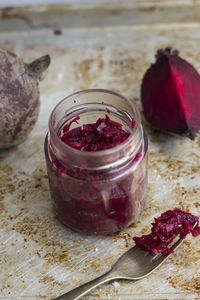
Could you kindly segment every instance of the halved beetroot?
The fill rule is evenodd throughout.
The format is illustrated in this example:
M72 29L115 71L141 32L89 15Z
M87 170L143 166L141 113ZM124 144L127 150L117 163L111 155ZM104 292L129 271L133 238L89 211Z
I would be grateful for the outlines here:
M154 126L162 130L178 134L185 134L193 139L200 127L200 76L193 66L185 60L178 56L178 51L167 48L164 50L158 50L156 57L156 61L146 72L143 78L141 89L141 99L146 119Z

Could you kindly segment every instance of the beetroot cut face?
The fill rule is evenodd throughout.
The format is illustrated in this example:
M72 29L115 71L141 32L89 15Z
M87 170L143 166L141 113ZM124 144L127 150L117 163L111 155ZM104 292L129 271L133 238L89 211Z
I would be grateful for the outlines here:
M167 48L164 50L158 50L156 57L156 61L145 73L142 81L141 92L141 99L146 119L154 126L162 130L178 134L185 134L193 139L200 127L200 76L193 66L185 60L178 56L178 51Z
M173 210L169 210L164 213L162 213L160 217L153 219L156 221L152 225L151 233L146 235L142 235L141 237L134 237L135 244L143 250L148 252L157 254L168 255L174 252L168 247L173 241L176 236L178 236L183 239L190 233L195 237L200 235L199 218L191 214L192 213L185 212L177 208Z

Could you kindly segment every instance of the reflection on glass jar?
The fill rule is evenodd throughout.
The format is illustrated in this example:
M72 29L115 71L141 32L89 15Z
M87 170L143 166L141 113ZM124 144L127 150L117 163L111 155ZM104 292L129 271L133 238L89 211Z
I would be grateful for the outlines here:
M62 222L71 228L82 232L99 233L109 233L119 231L137 220L144 206L147 183L147 139L141 124L139 112L133 104L119 94L104 90L85 90L71 95L60 102L54 109L50 117L49 124L49 130L45 142L45 151L48 175L51 194L57 216ZM92 152L75 149L63 142L60 137L60 133L66 124L70 124L73 119L78 116L80 117L78 124L74 122L71 123L71 129L87 124L93 124L100 118L105 118L106 113L112 121L122 124L124 130L129 133L125 140L111 148Z

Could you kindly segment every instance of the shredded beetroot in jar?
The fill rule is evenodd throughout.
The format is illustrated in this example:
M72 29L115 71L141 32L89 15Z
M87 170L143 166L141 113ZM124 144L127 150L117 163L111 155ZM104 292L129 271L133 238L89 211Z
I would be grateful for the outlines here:
M156 221L152 225L151 233L147 235L143 235L140 237L134 237L133 239L138 247L150 253L160 254L164 255L168 255L173 252L168 246L172 243L175 237L178 236L183 239L185 238L187 234L191 233L195 237L200 235L199 218L195 216L190 213L184 212L177 208L173 210L169 210L164 213L159 217L154 219Z
M120 144L127 139L130 135L130 133L122 129L122 124L112 121L107 114L105 118L99 118L96 123L88 124L69 130L72 123L80 119L78 116L71 121L70 123L65 125L62 130L62 134L60 134L60 137L63 142L73 148L83 151L98 151L108 149L116 146ZM133 120L132 123L133 125Z
M125 164L115 169L110 168L105 170L91 170L87 169L87 159L84 168L79 168L68 165L63 165L50 149L50 160L47 159L47 166L50 184L51 193L57 215L62 222L73 229L86 232L99 233L109 233L118 231L127 226L137 219L141 212L144 206L147 181L147 163L146 146L142 146L136 155ZM73 148L83 151L97 151L111 148L117 146L128 138L131 134L122 128L122 124L113 121L106 114L105 118L99 118L95 123L82 125L70 130L72 123L78 123L79 115L64 125L58 136L63 142ZM137 168L133 167L137 162Z

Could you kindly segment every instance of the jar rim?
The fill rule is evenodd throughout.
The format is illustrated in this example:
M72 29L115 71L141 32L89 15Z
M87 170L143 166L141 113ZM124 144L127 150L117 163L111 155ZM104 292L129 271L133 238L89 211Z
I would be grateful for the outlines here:
M106 89L84 89L86 90L81 90L71 94L64 98L56 105L51 113L49 120L49 129L51 134L53 134L54 138L61 148L73 151L74 154L80 155L83 157L90 155L90 157L95 157L108 154L110 155L118 151L122 150L125 146L129 144L138 129L139 129L141 122L140 114L137 108L131 101L120 94ZM108 149L100 150L92 152L90 151L82 151L78 149L73 148L66 144L59 138L57 133L53 125L54 116L57 110L66 100L79 95L82 94L91 93L95 93L93 92L97 92L110 94L119 97L124 100L130 105L133 110L135 114L135 126L131 132L129 137L124 141L118 145Z

